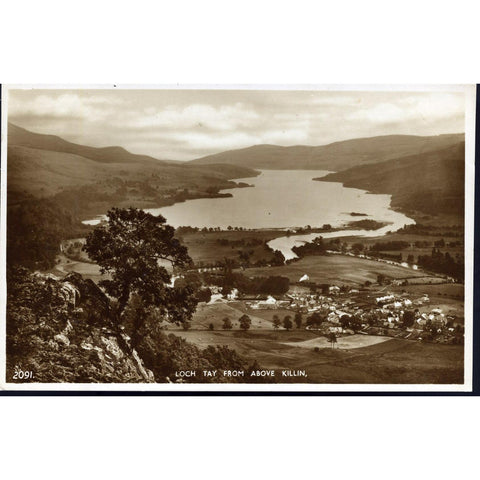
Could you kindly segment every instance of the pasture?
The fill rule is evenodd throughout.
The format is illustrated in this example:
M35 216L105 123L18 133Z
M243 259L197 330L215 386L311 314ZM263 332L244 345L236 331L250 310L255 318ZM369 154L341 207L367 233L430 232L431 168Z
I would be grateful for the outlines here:
M424 344L419 342L399 339L386 339L382 337L370 337L381 340L369 342L368 336L358 335L340 338L338 342L345 342L346 348L331 348L329 342L323 349L320 345L317 352L314 347L315 342L324 342L315 333L304 330L267 332L260 330L243 332L235 330L227 331L174 331L175 335L180 336L202 348L212 345L224 345L234 349L251 363L255 360L265 369L301 369L306 371L307 378L283 379L279 377L275 380L308 383L333 384L351 383L356 384L436 384L463 383L463 346L457 345ZM312 342L312 348L307 348L305 342Z
M231 303L218 302L211 304L199 303L192 319L191 324L193 329L208 329L209 325L213 324L215 330L221 330L224 318L229 318L232 323L234 329L239 329L239 319L246 312L252 321L251 328L258 329L272 329L271 317L257 315L257 312L243 308L237 308Z
M326 283L354 285L361 285L368 281L373 283L377 281L377 275L382 274L388 277L396 279L400 279L424 277L425 274L411 269L388 264L376 261L341 255L325 255L323 256L312 256L306 257L286 265L274 267L269 267L251 268L245 271L245 274L249 276L260 276L279 275L288 277L291 282L298 282L301 277L306 274L310 277L310 281L318 283Z
M228 258L239 260L239 251L248 252L251 263L262 259L269 260L273 257L272 252L264 247L263 242L268 242L274 238L284 235L283 231L277 230L235 231L231 231L186 233L179 236L182 242L188 249L189 254L195 263L216 263ZM253 242L261 242L259 245L253 245Z

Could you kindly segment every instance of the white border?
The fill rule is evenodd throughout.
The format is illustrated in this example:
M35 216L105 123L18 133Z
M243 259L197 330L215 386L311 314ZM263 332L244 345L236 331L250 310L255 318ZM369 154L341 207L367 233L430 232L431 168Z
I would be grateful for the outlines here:
M164 392L207 392L360 392L472 392L473 356L473 267L475 139L476 86L472 85L314 85L307 84L295 85L204 85L200 84L174 85L69 85L24 85L2 85L2 124L1 141L0 192L0 318L3 322L0 332L0 389L19 391L87 391ZM461 385L397 384L215 384L62 384L53 383L45 384L20 384L5 382L6 366L5 338L6 334L6 210L7 161L8 89L40 89L121 89L192 89L213 90L217 89L232 90L305 90L328 91L428 91L465 92L465 294L465 336L464 365L465 383Z

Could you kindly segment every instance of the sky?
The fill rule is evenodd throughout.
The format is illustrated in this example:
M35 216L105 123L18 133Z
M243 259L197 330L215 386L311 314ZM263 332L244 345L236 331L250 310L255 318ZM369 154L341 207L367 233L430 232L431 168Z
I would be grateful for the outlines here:
M71 142L98 147L121 146L134 153L145 154L161 159L189 160L215 153L259 144L294 145L322 145L347 139L391 134L430 135L465 132L465 96L463 92L447 91L356 91L280 90L187 90L79 89L75 90L55 89L17 89L8 91L8 118L10 122L34 132L57 135Z

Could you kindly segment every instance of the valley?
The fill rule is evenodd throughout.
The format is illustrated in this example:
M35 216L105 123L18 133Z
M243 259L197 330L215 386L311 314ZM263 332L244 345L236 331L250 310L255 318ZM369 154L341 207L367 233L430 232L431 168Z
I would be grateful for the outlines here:
M173 271L174 282L192 284L206 296L199 302L193 317L182 325L160 322L161 329L202 349L212 346L227 346L250 362L258 362L263 368L306 370L305 383L463 383L464 302L463 267L463 135L443 135L436 137L387 136L352 140L319 147L281 147L266 145L222 153L183 163L135 155L119 147L97 148L73 144L56 137L36 134L9 124L8 167L8 260L60 279L76 272L96 284L106 279L82 249L86 237L110 207L137 207L164 216L176 230L176 239L187 248L193 264L182 271ZM282 239L296 240L300 258L290 258L280 246ZM249 320L248 329L241 326L246 316ZM288 324L300 315L299 325Z

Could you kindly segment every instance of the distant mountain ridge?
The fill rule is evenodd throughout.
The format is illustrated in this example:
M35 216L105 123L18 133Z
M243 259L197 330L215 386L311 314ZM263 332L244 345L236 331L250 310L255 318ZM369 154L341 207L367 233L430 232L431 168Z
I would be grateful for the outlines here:
M145 163L160 162L165 164L169 161L159 160L146 155L140 155L131 153L122 147L118 146L102 147L93 147L69 142L58 136L35 133L18 126L12 123L8 123L8 146L21 146L25 147L51 151L67 153L81 156L102 163L128 163L135 161Z
M330 174L315 180L341 182L347 187L358 188L374 193L392 194L392 206L399 208L403 211L418 211L434 215L443 214L449 214L458 215L460 225L463 221L465 193L464 187L465 179L465 142L461 142L446 148L371 164L358 166L342 171Z
M448 147L464 140L464 133L433 136L392 135L353 139L320 146L291 146L285 147L273 145L258 145L219 153L192 160L191 164L202 164L223 163L239 165L259 169L314 169L339 171L356 166L388 160L437 150Z
M131 190L129 197L132 199L140 189L149 190L151 197L171 198L172 190L189 190L189 195L202 195L224 188L232 188L236 185L231 179L257 176L258 172L241 166L231 165L193 165L183 162L161 161L149 156L133 154L121 147L113 147L99 148L71 143L57 136L34 133L10 123L8 127L7 157L8 161L8 189L9 199L17 201L30 195L42 198L57 194L63 191L101 182L105 185L97 188L99 197L103 195L108 187L104 184L116 181L119 185L126 182L125 187ZM131 182L140 183L135 188Z
M343 182L345 186L360 188L377 193L392 194L392 206L435 214L443 212L462 214L464 198L464 134L449 134L429 137L394 135L349 140L318 147L302 146L283 147L272 145L260 145L224 152L188 162L161 161L149 156L133 154L121 147L98 148L71 143L57 136L34 133L10 123L8 133L8 199L18 201L29 196L43 198L62 195L62 201L69 195L70 203L75 203L75 209L81 213L89 205L88 211L102 207L108 202L130 202L137 205L164 205L191 198L201 198L218 194L219 190L236 186L232 179L251 177L259 174L252 168L275 169L307 169L332 170L336 172L321 180ZM94 190L74 193L77 188L94 184Z

